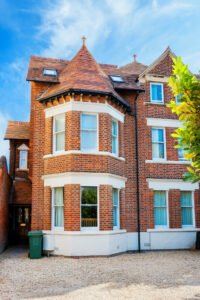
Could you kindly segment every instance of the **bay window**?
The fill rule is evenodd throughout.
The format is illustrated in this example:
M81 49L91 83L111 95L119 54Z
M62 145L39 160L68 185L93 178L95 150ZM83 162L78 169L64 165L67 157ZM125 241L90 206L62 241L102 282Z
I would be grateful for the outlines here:
M98 226L98 204L97 187L81 187L81 229L92 228L90 229L99 227Z
M53 196L52 211L53 227L56 228L64 228L64 188L62 187L58 187L53 189Z
M96 114L92 114L82 113L81 116L81 150L84 151L97 151L97 116Z
M56 152L64 151L65 149L65 115L63 114L61 115L57 115L59 116L54 117L53 132L53 151Z
M118 156L118 143L119 145L118 138L118 122L114 120L112 120L112 153Z
M167 195L166 191L154 191L154 223L155 227L167 227L168 225L168 217L167 200Z
M182 227L189 226L194 226L193 208L193 205L192 192L188 191L182 191L181 194L181 211Z
M164 160L166 156L165 151L165 132L164 128L152 128L152 159L155 160Z
M119 229L120 227L120 215L119 198L119 190L114 188L112 192L113 208L113 229Z

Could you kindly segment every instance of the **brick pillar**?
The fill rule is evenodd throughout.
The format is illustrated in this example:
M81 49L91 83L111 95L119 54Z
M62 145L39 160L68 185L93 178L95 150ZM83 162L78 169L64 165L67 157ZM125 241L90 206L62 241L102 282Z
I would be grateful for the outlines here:
M200 226L200 190L195 190L194 193L194 203L195 219L195 223L197 228L199 228Z
M124 188L120 190L120 229L126 229L126 210L125 195L125 188Z
M65 132L66 130L65 149L66 150L80 150L80 112L76 111L70 111L66 113Z
M80 185L76 184L73 184L69 185L65 185L64 188L64 230L67 231L80 231Z
M105 113L99 113L99 151L112 152L112 117L109 115Z
M146 193L146 199L149 199L146 201L148 201L145 207L146 217L147 215L147 225L144 231L146 231L148 229L153 229L154 227L154 190L150 190L148 189ZM141 215L140 217L141 227L141 231L143 231L143 219ZM141 209L140 210L141 212Z
M44 187L44 201L43 218L43 230L51 230L51 213L52 209L51 200L51 191L52 191L50 187Z
M45 129L44 146L44 155L51 154L52 152L52 137L53 127L52 129L53 125L53 118L51 117L45 119Z
M169 190L168 195L169 217L169 227L172 228L181 228L181 214L180 197L180 190Z
M99 190L99 214L100 218L99 222L100 222L99 226L100 230L112 230L113 228L113 218L112 191L112 186L106 185L100 185Z
M124 124L122 122L118 122L118 126L119 130L118 134L119 136L119 156L121 157L125 157L125 153L124 140Z

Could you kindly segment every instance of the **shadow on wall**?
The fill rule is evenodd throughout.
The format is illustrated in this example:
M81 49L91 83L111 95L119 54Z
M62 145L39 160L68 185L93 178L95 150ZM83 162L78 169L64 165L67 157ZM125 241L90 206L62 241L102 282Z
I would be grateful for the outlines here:
M9 225L8 227L9 217L8 208L9 196L11 184L11 179L8 173L8 171L6 157L2 156L0 158L0 253L2 253L6 247L8 242L8 231Z

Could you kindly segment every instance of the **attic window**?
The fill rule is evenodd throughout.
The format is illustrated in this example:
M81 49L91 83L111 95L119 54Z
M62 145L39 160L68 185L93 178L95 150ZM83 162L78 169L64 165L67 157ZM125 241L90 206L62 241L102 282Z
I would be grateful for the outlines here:
M112 81L118 83L123 83L124 81L124 79L119 75L112 75L110 76Z
M48 76L57 76L57 70L53 69L44 69L43 71L43 75Z

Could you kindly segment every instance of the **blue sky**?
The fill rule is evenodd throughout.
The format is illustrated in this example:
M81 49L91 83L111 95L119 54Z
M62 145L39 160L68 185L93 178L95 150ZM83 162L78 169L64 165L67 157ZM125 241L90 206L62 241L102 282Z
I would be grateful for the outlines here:
M197 72L200 67L200 0L194 0L66 0L0 0L0 10L1 14L0 23L0 129L0 155L8 153L8 143L3 141L7 120L29 120L30 98L29 83L25 81L30 55L38 55L50 57L71 59L81 46L81 38L84 34L87 38L87 46L98 62L122 65L130 62L135 52L139 61L148 64L152 63L165 49L169 45L177 56L181 56L193 72Z

